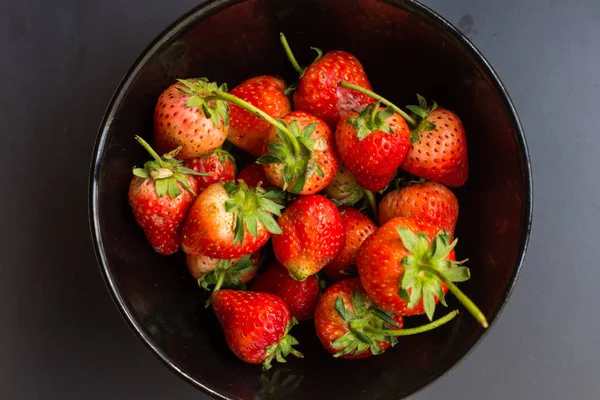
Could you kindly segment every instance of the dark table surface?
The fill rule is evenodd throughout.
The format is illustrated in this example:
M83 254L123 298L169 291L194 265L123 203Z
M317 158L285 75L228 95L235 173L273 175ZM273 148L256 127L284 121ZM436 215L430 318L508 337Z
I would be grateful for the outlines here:
M141 51L162 29L198 2L189 0L148 0L138 5L125 0L0 1L0 46L2 50L0 112L5 143L0 149L3 224L1 228L0 289L0 397L4 399L202 399L207 398L166 369L137 339L122 320L103 283L93 253L87 218L87 177L92 148L103 112L118 82ZM509 0L505 1L427 0L427 4L461 28L479 47L499 73L520 112L532 156L535 193L535 217L528 256L514 294L494 328L476 350L455 369L413 398L417 399L598 399L600 395L600 317L595 297L600 276L598 250L600 139L598 129L600 94L600 3L596 0Z

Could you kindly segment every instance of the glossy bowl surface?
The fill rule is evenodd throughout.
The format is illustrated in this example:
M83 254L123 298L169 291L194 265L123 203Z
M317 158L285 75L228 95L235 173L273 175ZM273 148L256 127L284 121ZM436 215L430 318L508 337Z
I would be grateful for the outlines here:
M315 57L309 46L350 51L362 62L376 91L400 105L413 103L417 92L459 113L467 131L471 173L467 185L455 191L460 200L457 258L468 258L473 278L460 286L480 306L492 324L511 293L524 258L531 225L532 207L532 182L527 147L518 116L500 80L485 59L465 37L436 13L414 1L349 0L218 0L202 4L169 27L143 53L120 84L106 112L94 151L90 181L90 220L99 263L107 286L126 321L145 344L177 374L216 398L252 400L277 395L284 399L373 400L399 399L413 393L448 371L478 343L484 332L466 311L444 328L419 336L402 338L399 345L384 355L360 361L335 360L320 347L311 323L295 328L305 359L292 359L263 374L259 367L242 363L229 352L213 312L203 308L204 296L189 276L182 256L162 257L153 251L138 228L126 201L132 166L142 164L147 157L133 136L151 137L153 108L161 91L179 77L206 76L232 86L253 75L278 74L291 83L297 78L278 43L278 32L285 32L300 62L306 64ZM437 316L448 311L439 306Z

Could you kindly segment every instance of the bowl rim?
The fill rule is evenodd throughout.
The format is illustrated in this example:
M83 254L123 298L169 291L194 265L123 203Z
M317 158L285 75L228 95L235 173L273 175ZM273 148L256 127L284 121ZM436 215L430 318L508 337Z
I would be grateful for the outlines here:
M101 233L101 223L99 215L99 169L106 150L107 137L117 110L134 79L148 60L166 43L192 23L245 0L208 0L191 9L161 31L142 51L136 60L124 75L117 86L106 108L98 130L92 155L88 187L88 215L93 245L99 269L111 296L122 316L136 336L168 367L184 380L208 395L227 400L234 400L215 391L207 384L191 376L176 364L160 347L155 344L142 325L136 322L132 314L127 308L109 269ZM483 73L487 75L502 99L516 130L517 145L522 165L522 175L527 193L523 216L524 231L520 241L518 254L513 272L501 301L488 318L490 325L488 329L481 330L471 347L445 370L431 375L410 396L420 392L453 370L475 350L495 324L508 302L516 284L525 260L530 237L533 219L533 180L530 154L522 125L517 111L502 81L490 63L471 41L455 26L429 7L414 0L381 0L398 7L408 6L428 19L431 23L439 25L445 32L458 42L483 69Z

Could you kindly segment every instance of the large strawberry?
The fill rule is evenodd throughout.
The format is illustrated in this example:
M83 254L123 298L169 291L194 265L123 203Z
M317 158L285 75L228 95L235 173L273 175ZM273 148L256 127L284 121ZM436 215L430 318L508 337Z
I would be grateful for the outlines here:
M346 115L337 125L335 133L335 139L339 155L343 163L350 169L361 185L367 190L378 191L384 189L392 178L394 173L403 162L410 144L410 131L407 124L401 115L394 112L392 107L382 108L377 104L368 106L361 112L353 112ZM382 180L366 179L360 180L364 177L387 177L389 181Z
M227 103L214 99L205 99L217 89L226 90L225 86L218 87L216 83L210 82L205 78L196 79L180 80L165 90L160 96L155 107L154 120L154 144L158 151L167 152L181 146L181 150L177 157L184 159L198 157L210 153L220 147L227 138L229 108Z
M345 231L345 245L341 252L324 268L325 274L335 281L341 280L356 274L351 268L355 263L356 256L361 245L369 236L377 230L376 224L364 214L357 210L346 206L341 206L339 209L344 227Z
M459 207L458 201L455 195L447 188L441 184L433 182L422 182L413 184L390 192L383 197L379 204L379 221L381 225L396 217L407 217L430 223L436 226L452 235L454 231L458 217Z
M236 169L235 160L229 152L221 149L218 149L211 153L197 158L188 159L184 161L184 166L203 174L195 177L198 184L198 190L201 191L213 183L222 182L226 182L234 180L236 176Z
M197 184L194 177L197 173L181 165L181 161L174 159L179 149L166 154L162 158L140 137L136 136L136 140L152 155L153 160L145 163L143 168L133 168L133 174L135 175L130 184L128 193L129 203L133 211L135 218L154 250L163 255L169 255L178 251L180 247L180 236L181 226L196 197Z
M244 81L229 92L265 112L273 118L281 118L291 112L290 100L285 92L285 83L279 78L272 76L257 76ZM229 117L230 119L228 140L238 147L258 157L262 152L264 140L271 127L269 122L236 105L231 105Z
M409 218L399 217L391 220L382 226L364 242L359 251L356 262L360 278L365 290L378 306L385 310L403 316L425 314L432 320L437 301L445 305L445 293L448 288L467 309L484 327L488 326L485 316L477 307L453 282L461 282L469 279L470 273L468 268L455 261L453 250L458 240L451 241L448 233L433 225Z
M285 209L278 221L283 234L273 235L273 250L278 261L286 268L294 279L304 281L311 275L319 271L336 256L343 249L345 242L345 234L341 216L336 206L331 201L320 195L308 195L299 197Z
M284 35L280 34L282 44L291 63L300 75L300 80L293 95L294 108L314 115L322 119L333 128L341 118L349 112L361 110L368 104L374 102L370 96L337 86L340 81L346 81L364 88L372 89L369 80L361 64L356 57L346 52L338 50L330 51L323 55L321 50L315 49L318 53L317 59L306 68L300 67L293 54Z
M239 257L255 252L267 242L272 233L282 233L272 215L278 215L283 207L273 202L271 198L277 198L278 194L274 191L268 192L261 188L249 189L243 181L233 182L212 184L199 195L190 210L182 230L182 243L183 249L186 253L224 259L230 259Z
M358 278L349 278L333 285L326 290L320 298L315 313L315 325L317 334L324 348L337 358L350 359L360 359L380 354L397 343L396 336L406 336L422 333L436 328L450 321L457 315L457 310L429 324L409 329L403 329L403 318L382 310L378 308L365 292Z
M262 364L265 370L269 369L273 360L283 362L290 353L298 357L302 357L301 353L291 347L299 343L296 339L288 334L291 328L296 324L296 320L292 318L285 302L278 296L267 293L242 291L225 289L214 293L212 300L212 306L224 332L226 341L230 349L238 358L247 363L254 364Z
M319 282L315 275L309 277L303 282L299 282L291 277L286 269L277 262L273 262L270 266L265 269L256 279L249 288L253 291L271 293L279 296L287 303L291 315L300 321L312 319L320 291Z
M198 282L201 287L208 291L217 291L222 288L245 289L245 285L253 278L257 270L260 257L260 252L256 252L251 255L247 255L240 258L230 259L219 259L201 255L196 255L186 254L186 262L189 272Z

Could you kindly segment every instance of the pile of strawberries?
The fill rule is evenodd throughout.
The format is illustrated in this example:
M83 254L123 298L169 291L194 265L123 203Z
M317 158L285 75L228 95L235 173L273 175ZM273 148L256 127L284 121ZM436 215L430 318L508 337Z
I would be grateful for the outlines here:
M449 289L483 327L487 327L486 317L454 283L469 279L469 270L455 259L454 231L458 216L458 200L447 187L463 186L469 173L465 131L458 115L418 96L418 104L402 109L373 92L361 62L345 51L322 52L306 69L299 66L284 36L280 35L285 52L301 78L292 88L273 75L249 78L231 90L205 78L180 80L162 92L155 107L153 148L139 136L135 138L153 157L140 168L134 168L128 199L136 219L155 251L165 256L184 250L189 271L202 289L210 292L207 307L211 305L221 324L230 350L241 360L268 368L274 359L282 363L287 355L303 356L293 347L299 343L289 332L298 321L312 321L323 347L336 357L354 359L380 354L396 344L397 337L425 332L453 320L458 310L433 320L436 304L444 301ZM222 147L232 144L255 158L239 172L231 154ZM405 316L426 314L431 323L403 330ZM260 259L275 260L257 272Z

